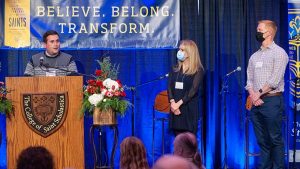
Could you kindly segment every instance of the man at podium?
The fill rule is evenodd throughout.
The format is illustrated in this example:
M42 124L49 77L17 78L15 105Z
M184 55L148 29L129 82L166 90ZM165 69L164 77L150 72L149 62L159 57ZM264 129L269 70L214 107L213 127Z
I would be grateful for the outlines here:
M29 76L65 76L75 74L77 73L77 69L75 61L74 61L72 56L66 53L60 51L60 42L59 35L56 31L52 30L50 30L43 34L43 44L46 49L44 52L41 52L32 56L30 60L27 64L24 74L24 75Z

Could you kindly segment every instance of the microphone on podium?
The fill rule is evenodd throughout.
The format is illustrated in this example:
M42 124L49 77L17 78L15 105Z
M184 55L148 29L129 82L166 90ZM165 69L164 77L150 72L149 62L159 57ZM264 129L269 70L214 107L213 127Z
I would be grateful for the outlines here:
M239 65L236 69L226 74L226 76L228 76L238 71L241 71L241 67Z
M40 60L40 66L43 66L48 69L49 68L55 69L58 70L69 73L68 76L83 76L93 78L97 78L94 75L86 74L73 71L67 69L61 68L57 66L52 66L47 63L43 63L44 60L43 59L45 58L41 57ZM45 70L43 71L47 71L49 70Z
M44 56L40 57L39 61L40 65L39 64L40 67L44 65L43 63L44 61L44 57L42 57Z

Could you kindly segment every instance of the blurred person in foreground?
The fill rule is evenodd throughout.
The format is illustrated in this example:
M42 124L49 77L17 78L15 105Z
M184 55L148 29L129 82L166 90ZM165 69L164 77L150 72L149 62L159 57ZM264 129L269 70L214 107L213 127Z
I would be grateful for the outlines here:
M199 169L191 162L190 162L184 158L180 157L181 156L171 155L165 155L161 157L155 162L155 163L152 169Z
M198 169L205 169L204 165L202 164L202 160L201 155L198 150L198 147L197 140L194 134L192 133L186 132L178 135L176 137L174 141L174 155L180 156L195 164L195 167L196 165Z
M17 161L17 165L16 169L54 169L54 163L52 154L44 147L40 146L32 146L34 147L29 147L23 150L18 157Z
M120 147L120 169L149 169L149 167L146 155L146 150L144 145L141 141L141 140L136 137L127 137L121 142Z

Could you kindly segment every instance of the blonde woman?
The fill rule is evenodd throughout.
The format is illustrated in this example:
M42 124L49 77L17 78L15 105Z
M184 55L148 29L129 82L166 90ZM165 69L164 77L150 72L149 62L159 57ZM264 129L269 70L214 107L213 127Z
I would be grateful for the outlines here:
M171 105L170 122L170 129L173 130L175 135L185 132L190 132L196 135L198 126L199 112L199 89L202 84L203 74L204 70L200 58L199 52L196 44L191 40L182 40L179 47L177 54L178 63L172 70L169 74L168 87L168 92L169 100Z

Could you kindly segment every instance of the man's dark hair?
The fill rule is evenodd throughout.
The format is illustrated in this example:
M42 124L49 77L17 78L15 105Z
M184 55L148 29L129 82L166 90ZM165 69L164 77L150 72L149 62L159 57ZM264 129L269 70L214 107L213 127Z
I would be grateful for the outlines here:
M17 160L17 168L15 169L53 169L54 167L53 157L51 153L44 147L40 146L35 146L33 147L29 147L23 150L20 154Z
M45 32L43 36L43 42L46 43L47 43L47 37L50 35L58 35L59 37L59 35L56 31L52 30L48 30L50 31Z

